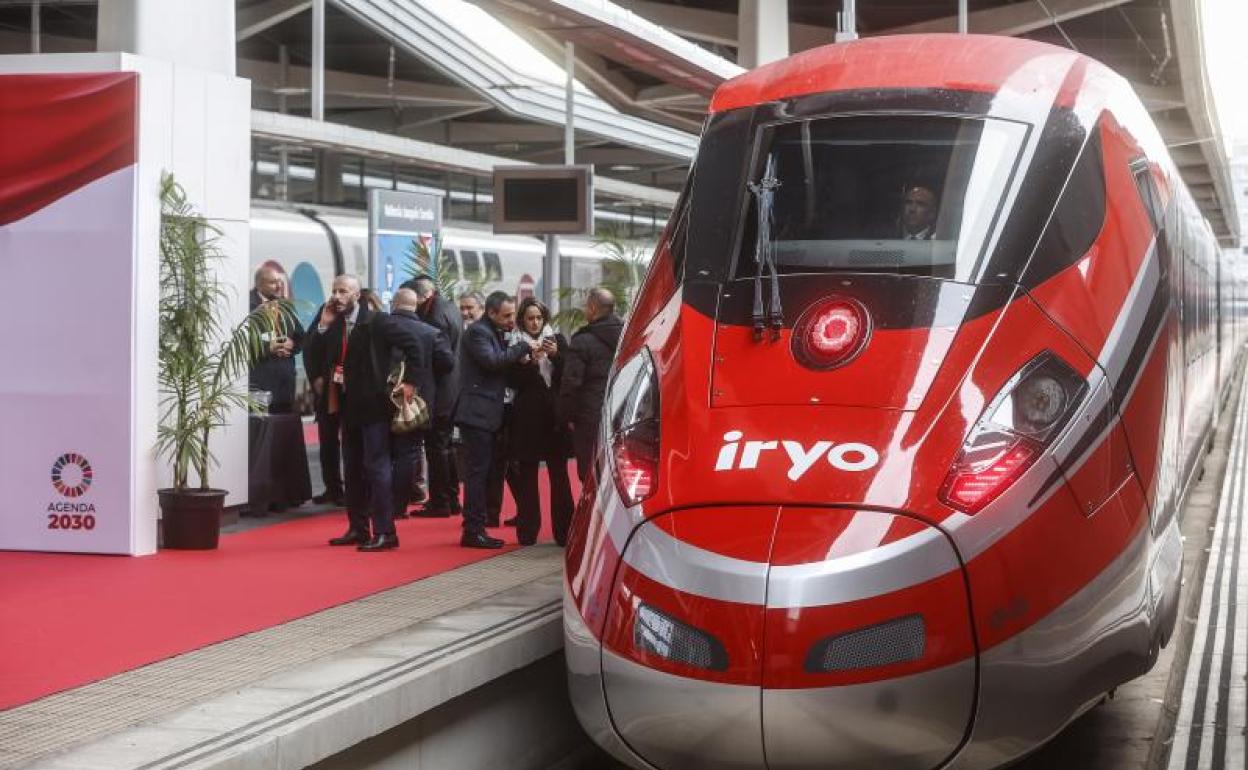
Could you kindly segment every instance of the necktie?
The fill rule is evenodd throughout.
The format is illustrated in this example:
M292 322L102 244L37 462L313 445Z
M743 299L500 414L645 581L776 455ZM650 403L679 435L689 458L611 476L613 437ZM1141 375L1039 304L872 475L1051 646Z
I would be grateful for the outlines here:
M349 319L344 318L344 329L342 337L339 362L335 369L336 377L331 378L330 389L327 400L327 410L331 415L340 411L340 392L345 392L345 365L347 357L348 343L349 336L353 326Z

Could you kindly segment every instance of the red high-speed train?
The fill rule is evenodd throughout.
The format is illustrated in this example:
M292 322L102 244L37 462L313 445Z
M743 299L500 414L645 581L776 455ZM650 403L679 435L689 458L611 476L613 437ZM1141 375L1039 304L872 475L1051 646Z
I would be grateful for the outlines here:
M1176 515L1197 471L1240 347L1240 290L1143 106L1122 77L1079 53L1021 39L936 35L871 39L809 51L730 80L715 93L697 158L621 342L604 410L600 456L576 516L566 556L565 636L571 695L581 723L601 746L636 768L989 768L1010 762L1036 748L1116 687L1148 670L1176 624L1182 555Z

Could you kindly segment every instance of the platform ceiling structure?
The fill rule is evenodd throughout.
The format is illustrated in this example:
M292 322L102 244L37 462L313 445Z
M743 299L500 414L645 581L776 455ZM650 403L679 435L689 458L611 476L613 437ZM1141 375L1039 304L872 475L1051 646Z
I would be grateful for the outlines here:
M773 40L787 30L788 54L835 42L842 3L811 0L618 0L476 0L514 23L527 25L532 37L577 43L579 76L585 83L608 83L624 109L663 113L676 126L703 113L709 93L722 78L700 58L685 57L683 43L693 42L722 58L750 67L787 52ZM970 0L967 27L970 32L1024 37L1075 49L1108 64L1131 82L1153 116L1184 179L1219 238L1229 246L1237 241L1240 229L1229 167L1229 151L1222 138L1207 76L1199 24L1200 0ZM859 36L958 31L957 2L863 0L857 3L852 25L841 18L840 28L852 28ZM649 32L651 25L680 36L680 45L666 47ZM787 24L776 22L787 11Z
M457 0L325 0L324 122L310 120L313 55L312 0L236 0L238 74L253 80L253 130L258 161L270 168L282 152L307 174L328 161L366 177L390 177L452 188L451 174L460 198L483 185L495 163L558 163L564 160L564 65L571 42L576 80L575 161L594 164L603 203L664 216L684 179L709 97L718 84L758 63L834 41L839 28L851 28L860 36L957 30L957 1L860 0L851 23L840 15L843 3L824 0ZM1134 85L1156 121L1184 178L1218 236L1229 246L1237 242L1240 227L1230 170L1204 65L1197 0L969 0L968 31L1021 36L1076 49L1111 65ZM41 0L38 16L40 46L43 51L90 50L95 35L96 3L83 0ZM31 0L0 0L0 52L29 52L34 26ZM322 188L304 195L334 194Z

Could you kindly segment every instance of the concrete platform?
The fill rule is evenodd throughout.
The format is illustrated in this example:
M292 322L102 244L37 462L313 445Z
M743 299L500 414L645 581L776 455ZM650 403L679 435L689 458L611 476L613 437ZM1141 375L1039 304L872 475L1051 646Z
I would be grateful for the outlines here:
M0 768L38 768L42 770L105 770L175 768L236 768L249 770L306 767L423 715L464 694L559 652L562 643L560 615L562 548L537 545L466 566L255 633L229 640L0 713Z

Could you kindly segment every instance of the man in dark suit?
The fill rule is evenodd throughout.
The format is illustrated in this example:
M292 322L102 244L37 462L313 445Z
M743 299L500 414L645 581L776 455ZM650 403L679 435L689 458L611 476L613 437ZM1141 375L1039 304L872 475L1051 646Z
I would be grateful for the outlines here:
M907 184L904 190L901 213L899 218L900 226L899 237L904 240L929 240L933 238L939 205L938 195L926 184Z
M462 546L478 548L500 548L503 542L486 534L487 483L494 460L496 435L503 425L504 395L508 370L512 365L525 359L542 346L536 339L507 347L503 336L515 327L516 310L514 301L503 292L494 292L486 298L486 316L471 325L464 333L459 352L460 391L453 422L460 427L466 451L465 497Z
M419 304L417 294L410 289L400 288L392 300L392 317L420 339L422 347L420 365L415 374L416 393L423 399L430 410L436 415L442 396L439 381L444 382L455 368L455 356L442 332L421 320L416 311ZM406 517L406 510L411 499L421 449L428 440L428 428L391 436L391 451L393 474L395 517Z
M439 395L435 410L433 425L426 437L426 454L429 474L429 497L424 507L415 513L416 517L439 518L461 514L460 482L452 452L453 415L458 394L458 371L452 371L441 376L437 384ZM453 303L440 296L432 279L425 274L403 283L403 288L412 289L418 301L417 314L421 320L441 332L445 337L452 351L458 351L463 328L458 311Z
M325 305L317 327L318 356L324 361L328 412L340 414L345 465L348 529L344 535L330 540L330 545L357 545L361 551L385 551L399 546L392 513L393 491L390 452L390 421L393 413L387 381L394 349L400 350L406 369L402 390L405 398L411 399L421 357L421 339L389 315L371 310L360 302L360 282L352 275L340 275L334 279L330 301ZM369 536L370 517L373 531Z
M566 353L560 394L556 403L557 419L571 431L579 478L584 483L593 463L601 420L601 415L612 364L623 328L623 322L615 313L615 298L609 290L598 287L591 290L587 297L585 312L588 323L573 335Z
M301 351L304 335L303 327L291 314L280 309L276 303L283 298L283 282L280 273L271 266L265 265L257 270L254 277L254 287L250 293L250 310L254 311L263 304L273 302L275 329L266 333L267 352L252 365L249 376L249 389L269 392L271 396L268 411L273 414L286 414L293 410L296 381L296 369L294 356Z
M303 350L305 371L312 389L314 412L318 433L318 451L322 478L325 489L324 493L314 498L314 503L342 505L346 502L342 477L339 414L328 410L328 379L325 374L327 367L324 357L328 353L317 328L314 324L307 332ZM326 305L322 305L316 312L315 319L324 317Z

